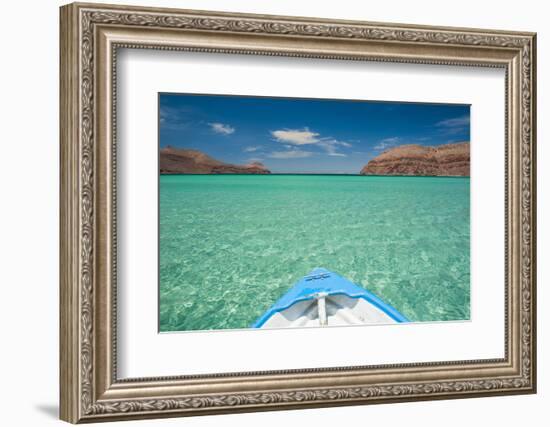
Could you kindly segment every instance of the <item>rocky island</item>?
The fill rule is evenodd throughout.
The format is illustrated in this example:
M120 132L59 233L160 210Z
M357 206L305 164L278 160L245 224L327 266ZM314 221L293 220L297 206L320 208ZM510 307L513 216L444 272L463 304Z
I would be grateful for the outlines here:
M370 161L362 169L360 175L397 175L420 176L470 176L470 142L462 142L436 146L404 145L392 148L384 152Z
M160 174L268 174L272 173L260 162L255 162L245 165L235 165L222 162L211 157L200 151L191 149L181 149L168 146L160 150Z

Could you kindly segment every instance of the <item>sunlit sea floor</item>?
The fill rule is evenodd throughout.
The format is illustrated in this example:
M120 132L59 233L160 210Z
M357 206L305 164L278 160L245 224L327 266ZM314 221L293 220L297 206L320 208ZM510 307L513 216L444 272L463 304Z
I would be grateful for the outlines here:
M171 331L247 328L297 281L316 267L324 267L372 291L413 321L441 321L470 319L470 178L267 175L179 175L160 177L160 331Z

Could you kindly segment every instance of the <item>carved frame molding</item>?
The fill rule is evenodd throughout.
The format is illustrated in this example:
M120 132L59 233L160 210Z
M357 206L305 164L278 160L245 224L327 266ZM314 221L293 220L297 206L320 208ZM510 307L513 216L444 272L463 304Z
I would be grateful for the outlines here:
M476 396L503 393L534 393L536 380L535 299L535 34L525 33L312 19L85 4L71 4L61 8L61 306L61 419L76 422L337 405ZM341 59L500 67L507 69L506 163L506 338L504 359L383 366L301 370L167 378L149 378L121 381L116 378L116 149L116 51L122 47ZM285 386L289 379L299 386Z

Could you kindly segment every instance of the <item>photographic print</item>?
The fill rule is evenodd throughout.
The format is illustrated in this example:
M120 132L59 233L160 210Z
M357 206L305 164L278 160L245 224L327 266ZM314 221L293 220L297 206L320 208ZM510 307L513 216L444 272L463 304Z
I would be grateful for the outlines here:
M164 332L211 330L315 327L422 322L461 321L470 320L470 105L190 94L160 93L159 98L159 331Z

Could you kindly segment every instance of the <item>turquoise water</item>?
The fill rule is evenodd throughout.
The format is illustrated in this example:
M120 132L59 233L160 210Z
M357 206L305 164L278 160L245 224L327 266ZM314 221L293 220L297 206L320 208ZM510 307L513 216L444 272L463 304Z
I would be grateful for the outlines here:
M470 319L470 178L265 175L175 175L160 177L160 331L171 331L246 328L298 280L317 266L332 270L375 293L413 321L441 321Z

